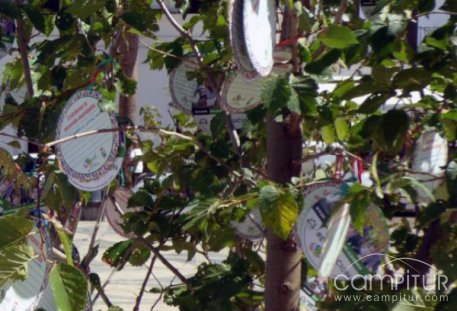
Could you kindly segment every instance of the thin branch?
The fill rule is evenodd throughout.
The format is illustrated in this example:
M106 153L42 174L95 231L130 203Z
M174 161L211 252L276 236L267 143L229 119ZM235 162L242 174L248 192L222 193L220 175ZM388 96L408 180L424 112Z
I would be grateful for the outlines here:
M202 57L200 52L197 46L195 41L190 32L185 30L174 18L166 6L163 0L157 0L157 2L161 8L165 15L172 25L182 36L188 40L199 62L202 62Z
M0 131L0 136L8 137L23 141L37 146L41 146L41 144L33 140L31 140L21 137L5 133L1 132Z
M347 9L348 5L348 0L341 0L339 7L336 13L335 14L334 24L336 25L341 24L342 20L342 18ZM314 60L318 58L322 53L326 51L326 49L325 45L321 43L319 48L313 53L312 58Z
M17 19L17 38L19 51L24 69L24 73L25 81L27 89L27 97L31 98L34 96L33 83L30 65L28 57L27 42L25 36L25 26L24 19L20 13ZM16 5L20 5L20 1L16 0Z
M159 250L155 247L143 237L142 236L138 236L138 240L142 242L145 246L149 248L156 257L174 274L179 280L185 284L187 284L187 278L183 275L181 274L179 270L175 267L161 254Z
M85 269L88 269L90 263L96 255L96 247L94 247L97 235L100 225L100 223L104 215L106 206L108 204L104 204L105 199L106 199L109 186L108 186L105 191L104 197L102 201L101 208L99 208L99 212L91 237L87 253L83 260L81 264Z
M154 309L160 301L162 299L164 288L162 284L155 274L153 272L152 275L154 279L157 283L161 289L160 295L159 296L152 306L151 309L151 311L155 310Z
M185 60L185 58L181 57L178 56L162 50L156 48L150 45L149 45L140 38L140 43L144 46L149 49L165 56L167 56L175 58L181 60Z
M155 263L157 257L155 256L153 256L151 262L144 280L139 294L137 297L135 307L134 305L133 311L138 311L140 306L143 295L152 272L153 267Z
M95 286L95 284L92 284L97 291L99 296L100 296L107 306L109 308L113 306L112 302L109 299L105 292L103 287L101 286Z
M113 268L111 272L107 279L106 280L101 287L103 290L109 284L110 280L115 273L116 272L118 271L117 268ZM97 292L97 293L92 300L92 305L94 305L96 301L97 301L100 296L100 292Z

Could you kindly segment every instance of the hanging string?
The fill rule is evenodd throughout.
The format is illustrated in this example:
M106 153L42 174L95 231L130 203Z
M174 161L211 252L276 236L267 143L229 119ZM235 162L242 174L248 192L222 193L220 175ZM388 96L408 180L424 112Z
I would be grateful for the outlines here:
M334 175L334 178L340 180L343 178L343 171L344 155L340 154L337 154L336 157L336 163Z
M300 34L296 36L282 41L276 44L276 47L289 46L295 44L300 38L304 38L305 36L304 34Z
M91 90L92 90L99 75L100 74L104 71L104 67L105 67L113 62L113 58L109 55L110 54L104 53L104 55L106 58L97 65L96 70L92 75L90 80L88 84L88 89Z

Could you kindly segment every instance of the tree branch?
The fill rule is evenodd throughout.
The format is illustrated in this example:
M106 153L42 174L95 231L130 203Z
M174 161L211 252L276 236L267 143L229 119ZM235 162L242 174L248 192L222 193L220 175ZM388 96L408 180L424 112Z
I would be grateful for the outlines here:
M184 38L188 40L199 62L202 62L202 57L200 52L197 46L195 41L190 32L185 30L174 18L166 6L163 0L157 0L157 2L161 8L165 15L172 25Z
M25 26L24 19L20 13L17 19L17 38L19 51L24 69L24 73L27 90L27 97L30 98L34 96L33 83L31 72L30 65L28 57L27 42L25 36ZM20 0L16 0L16 5L20 4Z
M143 237L142 236L138 236L138 240L140 241L147 247L151 250L155 257L156 257L184 284L188 284L187 279L185 276L180 273L178 269L171 264L160 252L157 248L156 248Z
M133 311L139 311L139 309L144 292L147 284L151 275L153 267L155 263L157 257L155 256L153 256L151 260L151 262L141 288L139 295L137 296L136 303L133 309Z

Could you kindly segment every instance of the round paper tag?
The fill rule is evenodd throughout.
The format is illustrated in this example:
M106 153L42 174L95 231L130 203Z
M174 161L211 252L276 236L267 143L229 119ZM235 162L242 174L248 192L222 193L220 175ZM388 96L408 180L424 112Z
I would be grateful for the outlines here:
M448 156L448 143L446 139L441 136L438 132L431 130L422 134L418 140L415 147L412 162L412 169L415 173L413 175L419 182L423 182L426 187L432 190L436 189L440 184L442 180L431 180L437 177L441 177L444 173L442 167L447 164ZM422 196L425 196L425 194L418 193Z
M110 225L118 234L124 237L129 238L136 238L135 234L131 233L125 233L122 227L123 220L122 217L126 212L131 211L131 212L138 211L138 208L128 208L128 201L133 194L131 190L123 188L117 188L114 192L111 198L109 197L102 203L105 204L105 214Z
M250 82L247 82L242 75L236 74L225 81L222 89L221 102L221 106L227 111L231 113L247 111L261 104L261 99L262 85L265 80L261 78L258 78Z
M258 241L263 239L265 230L262 221L260 210L256 208L249 213L241 223L233 222L232 221L232 225L235 229L237 234L242 237L248 240L253 241Z
M368 206L366 214L367 224L363 231L363 235L361 235L351 226L349 226L345 242L341 251L337 256L335 265L329 274L332 278L340 274L346 275L350 277L358 274L365 275L376 270L382 259L382 255L387 249L389 239L388 236L388 228L385 222L382 221L383 215L376 206ZM329 232L328 228L323 225L327 223L330 214L335 205L341 198L341 181L328 181L309 187L305 194L305 198L304 207L298 219L296 227L296 232L308 262L318 271L322 266L324 245L328 238Z
M256 79L250 81L246 81L245 77L241 74L235 73L224 82L221 93L221 105L223 109L231 113L244 112L254 108L261 104L261 96L263 88L263 83L265 82L265 78L261 77L257 77ZM292 66L289 64L277 64L273 69L273 73L279 75L286 75L292 71Z
M258 75L249 58L246 48L244 34L242 24L243 26L243 4L244 0L231 0L229 4L229 30L230 40L233 51L235 61L237 65L237 69L245 79L249 81L255 79Z
M204 132L208 134L211 134L211 122L215 115L214 113L208 113L210 114L193 115L193 117L199 128ZM246 114L240 113L236 113L231 115L232 120L234 128L237 129L241 129L247 117Z
M244 0L243 13L243 27L247 53L252 64L256 71L262 76L266 76L270 74L273 66L273 51L275 42L276 26L276 18L274 0Z
M0 59L4 57L4 56L8 54L14 42L16 34L16 27L14 21L4 16L0 15Z
M64 172L69 178L70 183L79 189L86 191L94 191L99 190L107 186L117 175L123 161L118 154L121 137L118 132L112 132L110 133L101 133L80 138L68 141L57 145L57 155ZM117 128L117 123L114 116L100 110L98 104L102 96L99 92L84 90L78 92L71 97L60 116L58 123L56 139L60 139L80 133L102 129Z
M196 58L192 56L187 56L184 61L180 64L172 71L170 75L169 86L171 95L173 102L177 107L185 112L190 113L192 110L193 103L197 94L198 84L196 79L189 80L187 76L187 72L191 72L195 71L198 67L198 63Z
M42 228L38 230L27 239L28 243L33 249L34 253L37 257L28 264L28 277L23 281L18 281L11 284L5 288L0 288L0 310L12 310L31 311L35 310L44 291L48 283L48 275L52 267L52 262L49 260L52 256L52 248L49 235L46 229Z

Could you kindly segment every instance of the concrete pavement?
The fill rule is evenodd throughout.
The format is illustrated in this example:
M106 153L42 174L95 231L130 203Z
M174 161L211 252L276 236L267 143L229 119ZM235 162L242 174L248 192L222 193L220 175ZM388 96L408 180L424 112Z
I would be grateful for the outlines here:
M105 289L107 295L113 304L122 308L126 311L133 309L138 294L147 271L147 267L134 267L127 263L123 270L114 273ZM102 222L97 236L97 240L99 244L99 252L97 256L91 264L91 271L97 273L100 277L102 285L105 282L113 270L108 264L102 262L101 258L105 250L114 244L125 239L113 231L107 221ZM164 252L165 257L186 276L190 276L194 274L199 263L204 260L201 256L196 256L191 262L186 262L188 252L184 252L179 255L173 252ZM160 287L158 281L165 287L171 283L178 284L179 280L175 279L170 271L157 259L153 269L153 275L147 284L146 288ZM78 249L82 258L87 252L95 221L80 221L77 232L75 236L74 243ZM146 292L145 291L140 309L142 311L150 310L153 305L159 297L159 295ZM160 301L154 309L158 311L175 311L180 310L176 307L171 307ZM102 299L98 298L94 306L93 310L100 310L104 311L108 309ZM211 258L215 262L219 262L225 259L227 253L212 253Z

